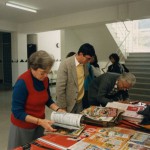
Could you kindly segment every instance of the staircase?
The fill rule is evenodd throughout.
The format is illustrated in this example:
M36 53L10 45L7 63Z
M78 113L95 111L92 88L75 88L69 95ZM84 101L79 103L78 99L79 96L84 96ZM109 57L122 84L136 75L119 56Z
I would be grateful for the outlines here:
M150 101L150 53L130 53L125 63L130 72L132 72L136 77L136 83L133 88L129 90L130 99L133 100L139 100L146 101Z

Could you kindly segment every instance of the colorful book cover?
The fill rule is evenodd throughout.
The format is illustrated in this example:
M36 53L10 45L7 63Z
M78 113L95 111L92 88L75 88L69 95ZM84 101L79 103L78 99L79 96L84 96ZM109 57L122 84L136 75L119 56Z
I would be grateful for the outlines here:
M138 144L143 145L150 148L150 134L145 133L141 132L136 132L132 138L131 137L130 142L132 142Z
M143 146L145 145L141 145L134 143L129 142L120 150L150 150L150 148Z
M83 141L99 147L111 150L120 150L126 143L135 132L135 131L128 129L116 127L112 128L103 128L98 131L98 132L87 138L83 140Z
M48 134L44 136L37 140L41 143L43 143L47 145L53 145L53 147L55 147L60 150L60 149L62 150L71 146L83 139L90 136L98 131L101 128L97 127L88 125L86 125L84 130L79 137L72 137L66 136L55 134Z

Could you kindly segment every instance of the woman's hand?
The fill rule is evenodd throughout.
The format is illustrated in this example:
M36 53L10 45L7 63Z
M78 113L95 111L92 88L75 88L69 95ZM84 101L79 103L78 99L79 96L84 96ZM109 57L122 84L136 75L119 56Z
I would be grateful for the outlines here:
M56 112L66 112L66 110L61 108Z
M51 127L53 126L51 126L54 122L50 120L46 119L39 119L38 124L39 125L43 127L46 131L50 131L55 132L57 130Z

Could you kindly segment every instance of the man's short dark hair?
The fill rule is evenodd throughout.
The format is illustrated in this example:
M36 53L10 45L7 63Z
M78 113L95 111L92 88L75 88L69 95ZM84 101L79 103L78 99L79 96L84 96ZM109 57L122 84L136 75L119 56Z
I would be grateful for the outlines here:
M79 53L83 53L83 55L90 55L92 58L95 54L95 50L94 47L90 44L88 43L84 43L86 44L81 45L78 51L78 55Z

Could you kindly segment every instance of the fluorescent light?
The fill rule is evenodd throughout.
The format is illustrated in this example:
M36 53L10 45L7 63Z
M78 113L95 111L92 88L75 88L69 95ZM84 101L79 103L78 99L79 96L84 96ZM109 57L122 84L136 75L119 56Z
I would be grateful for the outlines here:
M27 7L26 7L15 4L10 3L6 3L6 6L8 6L20 9L27 11L33 12L36 13L38 11Z

